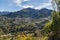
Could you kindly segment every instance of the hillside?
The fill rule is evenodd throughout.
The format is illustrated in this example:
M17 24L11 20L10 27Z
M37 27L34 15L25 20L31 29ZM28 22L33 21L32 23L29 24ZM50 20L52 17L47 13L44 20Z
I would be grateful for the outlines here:
M0 15L5 15L10 13L6 11L5 11L1 12L0 11Z
M26 9L23 9L19 11L16 11L16 12L9 12L5 14L5 13L2 12L3 13L3 15L0 15L0 34L1 36L0 37L3 37L1 39L3 39L5 36L6 38L8 37L11 38L10 40L15 40L16 37L18 38L16 40L18 39L18 40L21 40L19 38L21 38L22 37L22 40L23 40L24 37L28 38L29 37L30 40L30 37L31 37L31 39L33 40L33 39L37 39L37 37L40 37L41 36L41 32L43 34L43 29L46 23L49 22L51 20L51 12L53 11L48 9L44 8L40 10L32 9L32 8L26 8ZM40 40L41 38L39 38ZM19 35L21 35L19 36ZM23 36L24 35L24 37ZM12 36L10 37L10 36ZM13 36L15 36L13 37ZM20 36L22 36L20 37ZM12 38L14 38L12 39ZM15 37L15 38L14 37Z
M15 12L8 13L10 14L2 15L4 16L14 18L19 17L21 18L25 17L36 18L44 18L50 16L51 16L51 14L52 10L51 10L44 8L40 10L38 10L31 8L26 8L19 11Z

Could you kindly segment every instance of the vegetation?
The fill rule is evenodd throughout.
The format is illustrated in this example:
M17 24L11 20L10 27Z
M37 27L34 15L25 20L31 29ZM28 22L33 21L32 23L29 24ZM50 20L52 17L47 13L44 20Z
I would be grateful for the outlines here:
M0 40L60 40L60 8L59 4L60 6L60 1L58 0L59 1L53 0L52 1L52 3L54 10L52 13L52 20L51 20L47 18L38 19L29 17L24 14L25 15L22 15L26 17L22 17L22 18L17 15L15 15L15 18L12 14L10 14L10 17L12 15L13 17L13 18L5 16L7 15L0 16ZM15 14L18 13L19 15L19 12L14 12ZM22 11L27 12L25 10ZM55 8L56 8L56 9L55 10ZM36 10L35 9L35 11L36 11ZM21 15L20 14L20 16L21 16ZM30 14L30 16L31 16L31 15ZM17 16L18 16L18 17L17 18Z
M40 27L40 29L37 27L40 26L40 24L45 22L45 19L44 22L43 21L41 22L41 21L33 20L32 22L30 21L30 22L27 21L27 22L25 21L26 19L24 20L24 18L17 18L17 19L16 18L14 19L13 18L7 18L8 17L0 16L0 40L37 40L40 39L40 38L42 35L41 35L41 31L39 30L42 29L43 27ZM21 21L19 21L20 19ZM17 20L18 19L18 20ZM31 19L32 20L32 19Z
M49 38L46 40L60 40L60 30L59 32L60 28L60 11L59 7L60 9L59 4L60 3L59 0L56 1L57 0L52 0L55 1L57 8L57 11L59 12L54 11L52 15L52 21L51 21L45 25L44 30L45 30L45 34L48 34L46 36Z

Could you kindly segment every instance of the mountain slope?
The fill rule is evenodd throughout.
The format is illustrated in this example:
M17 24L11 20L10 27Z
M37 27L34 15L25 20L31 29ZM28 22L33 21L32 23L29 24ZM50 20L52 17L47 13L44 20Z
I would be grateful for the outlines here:
M4 12L0 12L0 15L4 15L9 14L9 12L5 11Z
M51 16L51 14L52 10L47 10L49 9L44 8L40 10L38 10L30 8L26 8L19 11L15 12L12 12L6 15L3 15L3 16L15 18L18 17L22 17L20 18L25 17L38 18L40 18L44 17L42 18L46 17Z

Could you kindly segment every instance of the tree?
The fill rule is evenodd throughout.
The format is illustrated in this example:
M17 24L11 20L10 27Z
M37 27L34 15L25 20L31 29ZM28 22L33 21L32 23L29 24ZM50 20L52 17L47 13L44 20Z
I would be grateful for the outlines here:
M52 0L52 3L54 10L52 14L52 23L51 21L45 25L45 29L47 30L48 36L48 40L60 40L60 0ZM56 8L58 9L55 9ZM57 11L56 12L56 10L57 10Z
M59 11L60 11L60 0L52 0L52 6L56 12L56 10Z

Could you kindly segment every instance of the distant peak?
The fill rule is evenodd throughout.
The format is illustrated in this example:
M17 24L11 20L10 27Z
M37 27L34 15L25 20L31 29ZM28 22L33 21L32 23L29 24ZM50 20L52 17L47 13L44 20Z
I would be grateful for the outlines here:
M24 8L27 9L34 9L32 8L28 7L30 8Z
M47 8L43 8L40 10L49 10Z
M33 8L25 8L19 11L26 11L24 12L28 11L32 11L36 9Z
M24 10L36 10L33 8L24 8Z

